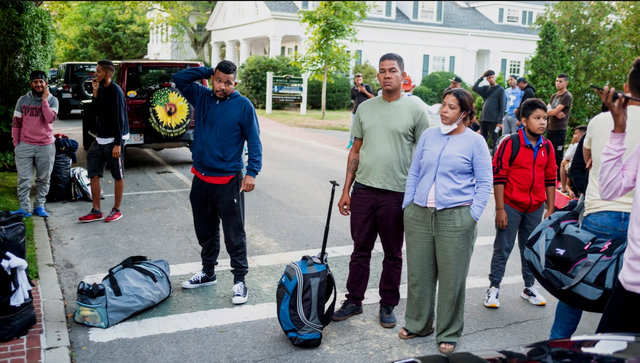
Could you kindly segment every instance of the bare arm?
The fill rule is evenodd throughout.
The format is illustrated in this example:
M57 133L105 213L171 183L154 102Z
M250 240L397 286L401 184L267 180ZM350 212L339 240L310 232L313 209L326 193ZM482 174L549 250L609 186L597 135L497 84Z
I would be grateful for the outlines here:
M583 146L583 157L586 163L586 168L590 170L591 169L592 161L591 149L589 149Z
M508 218L504 206L504 184L495 184L494 187L495 207L496 211L495 220L496 226L501 229L505 229L508 223Z
M545 214L543 219L545 219L555 212L555 187L553 186L547 186L546 188L547 200L547 205L548 209L546 213Z
M350 197L349 192L353 183L355 179L359 164L359 153L363 142L362 138L355 137L354 142L349 152L347 168L344 186L342 195L338 204L339 210L341 214L347 216L350 212Z

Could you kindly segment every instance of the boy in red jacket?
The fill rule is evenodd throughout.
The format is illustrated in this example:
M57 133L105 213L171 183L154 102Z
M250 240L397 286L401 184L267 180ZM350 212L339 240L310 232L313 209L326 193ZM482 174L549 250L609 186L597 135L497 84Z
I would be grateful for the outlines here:
M517 233L520 252L523 278L526 286L520 296L534 305L541 306L546 305L546 300L534 287L535 279L526 262L523 253L528 237L541 221L544 210L544 202L547 201L548 209L543 218L548 218L554 211L554 201L557 166L556 166L554 149L551 143L543 136L547 126L546 104L541 99L529 99L520 106L520 114L523 127L515 135L504 140L499 146L493 158L494 180L494 191L496 210L496 234L489 278L491 284L484 301L485 306L491 308L499 308L500 284L504 274L507 261L514 246Z

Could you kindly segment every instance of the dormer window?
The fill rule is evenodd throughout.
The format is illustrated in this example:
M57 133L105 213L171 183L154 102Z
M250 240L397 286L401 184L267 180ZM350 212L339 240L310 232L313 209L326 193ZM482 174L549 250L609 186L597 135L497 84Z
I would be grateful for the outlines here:
M417 21L430 22L442 22L443 1L413 1L413 14L412 19Z
M367 5L370 6L369 10L368 15L374 17L386 17L388 18L393 17L392 11L393 9L393 1L367 1Z
M524 26L529 26L533 24L534 20L534 12L532 11L508 8L499 8L498 23L517 24Z
M520 17L519 18L520 11L516 9L507 9L507 17L506 19L507 23L519 23Z
M320 1L302 1L302 9L307 10L314 10L318 8L319 6Z

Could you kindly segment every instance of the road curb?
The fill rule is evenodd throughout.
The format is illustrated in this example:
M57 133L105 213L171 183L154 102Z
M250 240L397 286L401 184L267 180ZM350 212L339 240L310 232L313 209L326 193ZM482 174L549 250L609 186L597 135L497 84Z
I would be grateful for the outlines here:
M53 258L47 224L43 218L33 218L34 226L34 238L36 250L37 263L40 277L39 285L43 311L42 315L44 336L42 347L42 352L43 362L58 362L62 363L71 362L70 354L70 343L63 298Z

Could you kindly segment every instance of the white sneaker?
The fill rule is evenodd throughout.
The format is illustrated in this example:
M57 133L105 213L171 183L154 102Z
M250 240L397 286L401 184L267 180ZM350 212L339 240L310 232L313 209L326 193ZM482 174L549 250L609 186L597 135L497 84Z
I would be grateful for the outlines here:
M190 289L214 285L218 282L215 273L211 277L205 274L204 271L200 271L192 276L189 280L182 283L182 287L186 289Z
M484 306L490 308L499 308L500 304L499 303L499 296L500 290L499 288L491 287L491 288L487 290L486 298L485 298L484 302Z
M535 287L531 287L529 288L525 288L521 294L522 298L527 300L532 304L538 306L545 306L546 304L546 299L539 293Z
M238 282L233 286L232 290L233 294L232 301L233 304L243 304L247 302L248 298L248 290L244 282Z

